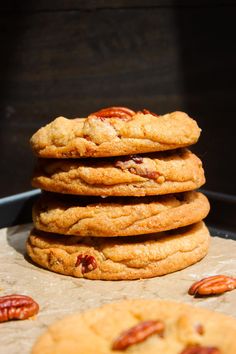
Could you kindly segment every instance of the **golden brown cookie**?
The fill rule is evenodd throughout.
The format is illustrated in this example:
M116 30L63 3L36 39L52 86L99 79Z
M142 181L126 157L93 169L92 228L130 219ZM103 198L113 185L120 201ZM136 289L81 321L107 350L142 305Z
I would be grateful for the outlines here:
M97 159L69 160L53 160L41 159L32 181L33 186L49 191L61 193L85 195L114 196L133 196L156 195L180 192L197 189L205 183L204 173L200 159L188 150L181 149L176 151L133 156L119 158Z
M99 308L89 310L83 313L75 313L66 317L50 326L45 333L38 338L32 350L32 354L106 354L119 353L148 354L219 354L236 354L236 342L235 338L236 328L236 320L226 315L201 308L197 308L187 304L164 300L136 299L107 304ZM115 350L116 347L125 349ZM183 351L191 348L192 351Z
M116 156L167 150L188 146L197 142L201 131L196 122L183 112L175 112L166 114L162 116L157 116L149 112L137 112L126 116L122 116L113 111L113 113L106 117L96 114L92 114L86 118L69 119L62 117L57 118L49 124L37 131L31 138L31 145L33 150L37 156L47 158L68 158L95 157Z
M38 200L33 208L33 221L36 228L43 231L68 235L101 237L137 235L164 231L184 226L195 223L206 217L209 211L209 203L207 199L203 194L195 192L188 192L175 195L146 197L120 198L108 198L104 199L98 198L75 197L66 195L60 195L49 193L44 193Z
M210 239L208 230L202 221L196 224L180 229L165 232L134 237L97 238L69 236L64 237L42 232L33 229L27 241L27 253L34 262L52 271L63 274L92 279L117 280L135 279L152 277L167 274L184 268L195 263L204 257L207 253Z

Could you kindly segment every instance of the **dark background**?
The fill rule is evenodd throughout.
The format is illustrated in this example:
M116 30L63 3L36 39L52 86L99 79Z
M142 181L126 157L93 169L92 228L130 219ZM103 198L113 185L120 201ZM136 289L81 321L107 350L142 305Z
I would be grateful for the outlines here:
M235 170L236 67L236 41L235 37L236 17L236 1L183 1L153 0L107 1L39 0L37 1L9 1L0 5L0 42L1 46L0 65L1 90L0 101L0 137L1 141L0 186L0 197L22 192L31 189L30 182L34 161L28 142L31 135L40 127L60 115L68 117L84 116L103 107L114 105L128 106L133 109L147 108L159 114L177 110L183 110L196 119L203 131L199 142L193 149L203 161L206 172L207 184L203 187L209 190L236 195Z

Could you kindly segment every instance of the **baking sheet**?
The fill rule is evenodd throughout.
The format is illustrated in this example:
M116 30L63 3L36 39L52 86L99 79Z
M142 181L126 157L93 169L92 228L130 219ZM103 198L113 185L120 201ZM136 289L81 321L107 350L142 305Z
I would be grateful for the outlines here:
M29 261L25 255L25 241L32 225L28 224L0 230L0 296L15 293L29 295L39 303L40 311L36 318L23 321L12 321L0 324L0 352L6 354L29 354L35 340L51 323L65 315L95 307L114 301L129 298L156 298L176 300L219 311L236 317L236 290L214 297L195 299L187 294L188 287L195 281L207 276L217 274L235 275L236 263L236 241L223 239L216 237L212 238L211 246L208 256L200 262L183 270L162 277L132 281L100 281L81 279L60 275L38 267Z

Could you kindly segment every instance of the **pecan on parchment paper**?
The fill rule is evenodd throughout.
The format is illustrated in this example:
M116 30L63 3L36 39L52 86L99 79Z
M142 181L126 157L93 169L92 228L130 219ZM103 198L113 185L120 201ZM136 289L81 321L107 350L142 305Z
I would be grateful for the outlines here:
M179 354L221 354L220 350L219 349L215 347L211 347L195 346L190 346L186 348Z
M76 264L75 265L76 267L81 265L81 270L82 274L86 273L93 270L97 268L97 263L94 257L90 255L84 255L80 254L82 255L77 256Z
M15 319L19 320L23 320L28 318L38 313L39 310L39 306L31 297L23 295L14 294L12 295L8 295L0 297L0 322L3 322Z
M236 278L224 275L216 275L214 276L210 276L194 283L189 289L188 291L189 295L198 296L216 295L221 294L228 291L234 290L236 287Z
M164 326L163 322L154 320L147 320L149 321L145 321L141 322L135 326L124 332L120 334L120 336L113 342L112 349L115 350L124 350L131 345L139 343L143 341L150 336L154 334L158 334L162 337L164 330Z

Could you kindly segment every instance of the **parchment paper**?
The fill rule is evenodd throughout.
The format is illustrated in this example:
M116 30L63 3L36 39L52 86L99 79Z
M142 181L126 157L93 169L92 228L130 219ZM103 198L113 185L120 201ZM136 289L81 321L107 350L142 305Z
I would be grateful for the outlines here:
M188 287L195 281L207 276L217 274L235 275L236 265L236 241L223 239L216 237L212 238L210 251L207 257L198 263L181 271L160 277L143 280L129 281L98 281L81 279L60 275L38 267L25 258L25 241L32 225L27 225L14 227L0 230L0 296L17 293L28 295L35 299L40 304L40 311L35 319L5 322L0 324L0 353L9 354L29 354L35 340L51 323L67 314L92 308L114 301L130 298L151 298L172 299L219 311L236 317L236 290L216 297L211 297L204 299L195 299L187 294Z

